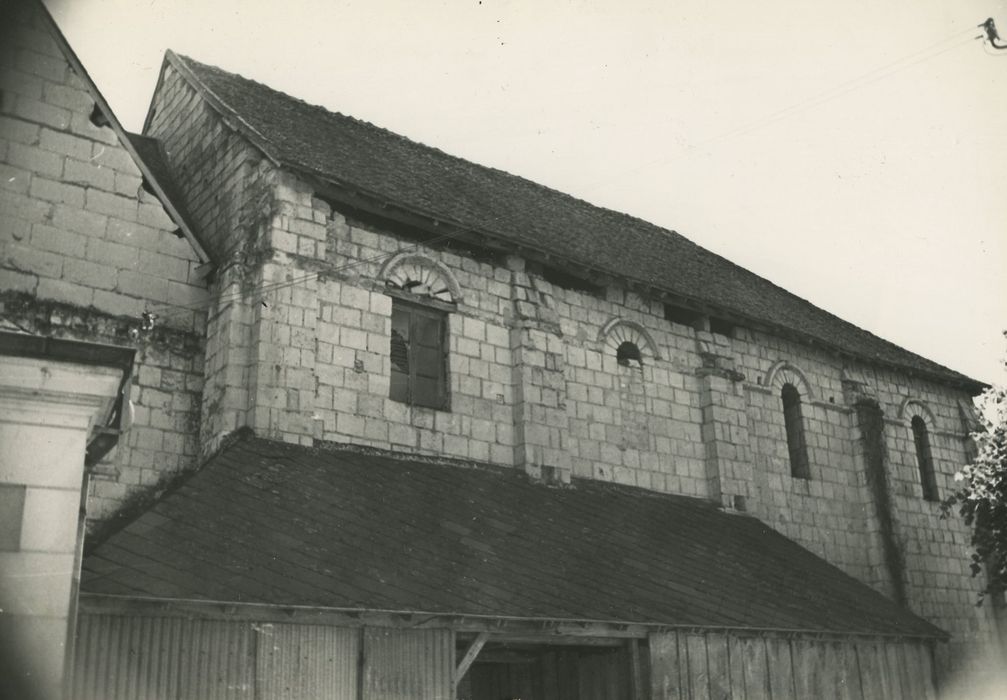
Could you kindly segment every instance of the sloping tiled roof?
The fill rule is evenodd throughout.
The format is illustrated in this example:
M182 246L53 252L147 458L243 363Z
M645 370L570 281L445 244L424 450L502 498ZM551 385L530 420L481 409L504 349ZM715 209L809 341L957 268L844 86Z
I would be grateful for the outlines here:
M823 310L673 232L628 215L605 209L499 170L471 163L362 121L309 104L245 78L169 52L165 61L176 66L202 93L273 160L293 169L307 172L407 210L631 280L791 332L866 360L892 365L963 384L978 392L981 385L965 376L890 343Z
M293 446L252 438L233 445L129 525L105 541L84 558L81 590L86 593L368 610L420 612L550 620L596 621L940 637L942 632L755 519L722 512L704 501L589 480L575 480L573 489L554 489L529 482L523 472L505 468L449 465L353 451Z

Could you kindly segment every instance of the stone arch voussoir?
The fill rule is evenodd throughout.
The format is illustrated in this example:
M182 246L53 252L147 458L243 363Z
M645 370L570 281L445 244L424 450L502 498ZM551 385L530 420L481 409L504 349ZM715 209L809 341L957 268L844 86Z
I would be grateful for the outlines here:
M633 342L639 349L642 357L646 360L658 360L662 359L658 346L649 332L639 323L615 317L611 319L602 326L598 334L598 341L614 354L623 342Z
M787 384L793 384L799 392L803 400L810 401L815 400L815 393L810 382L804 372L794 364L785 360L780 360L772 365L764 377L764 386L770 387L780 391Z
M450 303L461 303L463 299L461 287L451 270L442 263L426 255L415 252L402 252L392 257L383 264L378 276L387 285L416 295Z

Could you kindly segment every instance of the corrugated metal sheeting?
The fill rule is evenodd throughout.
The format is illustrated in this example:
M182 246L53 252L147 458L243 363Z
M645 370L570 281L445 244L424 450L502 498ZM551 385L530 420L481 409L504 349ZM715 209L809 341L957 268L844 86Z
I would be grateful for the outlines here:
M398 630L366 628L364 635L364 672L362 700L452 700L454 691L453 683L454 663L453 635L445 630Z
M359 671L360 630L312 625L262 624L257 626L256 673L257 698L292 700L323 698L327 700L356 700Z
M431 699L450 700L452 693L454 655L451 632L444 630L365 630L312 625L218 621L167 617L125 616L87 613L80 616L72 697L76 700L315 700L357 700L361 687L365 700Z
M825 641L806 638L742 637L718 633L666 633L650 637L650 654L652 669L652 700L744 698L748 700L798 700L827 697L843 700L932 700L936 697L929 650L922 642Z
M233 700L254 698L254 647L253 630L248 623L152 617L129 617L84 614L79 618L73 689L73 698L84 700L110 700L140 698L153 700L191 698Z
M79 621L72 697L76 700L311 700L452 700L455 653L452 632L445 630L358 629L316 625L84 613ZM650 636L651 700L693 699L798 700L828 696L837 700L935 700L930 653L925 642L852 640L836 641L796 637L674 632ZM463 686L462 693L481 700L497 691L528 700L619 700L630 697L629 656L625 649L560 649L538 646L529 660L506 667L477 662Z

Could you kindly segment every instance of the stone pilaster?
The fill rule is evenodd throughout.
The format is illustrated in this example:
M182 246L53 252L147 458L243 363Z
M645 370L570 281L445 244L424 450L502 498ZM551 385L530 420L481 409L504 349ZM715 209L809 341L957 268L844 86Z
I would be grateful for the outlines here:
M251 236L241 258L222 272L213 311L208 320L207 381L203 407L203 452L212 452L227 433L246 426L265 438L310 445L315 435L316 353L318 310L318 283L316 275L325 258L328 205L312 196L311 191L287 174L273 173L270 211L250 230Z
M875 520L885 569L888 575L886 583L891 597L900 604L907 605L907 589L908 585L901 527L893 496L888 469L888 461L884 425L884 415L877 401L865 395L860 395L854 406L857 424L860 436L860 449L867 476L867 484L873 500Z
M569 430L566 403L565 360L564 345L548 291L540 287L526 272L523 259L513 256L507 260L511 273L512 309L513 315L510 333L510 342L513 366L514 465L522 468L533 478L556 484L569 483L571 470L570 457L566 442Z
M735 369L735 362L729 346L719 342L712 334L700 330L697 337L702 365L697 371L699 383L702 418L701 434L704 447L706 472L709 498L726 508L741 511L753 510L758 490L755 482L749 444L747 405L743 383L744 376Z

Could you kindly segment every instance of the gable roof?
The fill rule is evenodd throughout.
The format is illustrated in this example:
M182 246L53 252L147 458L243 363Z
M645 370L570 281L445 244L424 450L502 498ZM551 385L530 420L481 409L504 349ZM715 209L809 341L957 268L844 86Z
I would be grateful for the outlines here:
M210 258L196 236L193 228L180 205L181 201L172 191L172 186L166 172L153 169L121 124L104 97L69 44L66 38L41 0L20 0L15 6L36 11L41 20L63 55L90 94L105 122L114 132L120 145L127 151L143 176L146 182L169 216L179 228L202 263L210 262Z
M226 120L279 165L322 179L378 204L381 210L398 209L577 265L611 274L643 286L733 314L739 318L869 362L891 366L962 386L977 394L985 385L878 337L823 310L671 231L631 216L596 206L503 171L468 162L362 121L306 103L261 84L168 51L164 63L175 67Z
M554 489L531 483L522 471L498 467L450 465L386 454L294 446L252 438L234 444L137 519L87 554L83 562L81 592L135 597L336 608L346 610L452 614L538 620L586 621L936 637L944 633L753 518L727 514L705 501L590 480L574 480L574 488Z

